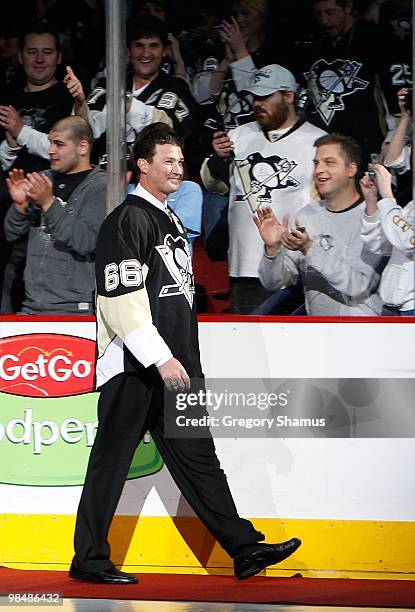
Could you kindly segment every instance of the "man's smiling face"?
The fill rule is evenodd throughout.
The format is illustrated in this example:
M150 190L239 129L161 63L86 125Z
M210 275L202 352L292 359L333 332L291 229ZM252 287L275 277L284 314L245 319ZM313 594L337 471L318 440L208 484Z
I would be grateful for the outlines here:
M142 37L136 40L132 41L129 47L129 58L135 74L140 78L152 80L158 75L166 50L161 40L158 36L150 36L148 37Z
M322 199L329 197L335 197L343 191L353 185L357 169L356 163L348 161L339 144L326 144L318 147L316 153L314 161L314 176L317 188Z

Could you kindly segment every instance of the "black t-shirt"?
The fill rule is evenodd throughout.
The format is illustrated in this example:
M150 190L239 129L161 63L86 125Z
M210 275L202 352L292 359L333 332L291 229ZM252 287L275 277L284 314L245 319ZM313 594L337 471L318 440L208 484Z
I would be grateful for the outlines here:
M90 169L83 171L75 173L66 174L62 174L58 173L54 175L53 180L53 191L54 195L60 198L66 202L72 193L75 189L88 175L92 171L92 167Z
M70 115L73 105L73 100L66 87L63 83L59 82L41 91L29 92L22 90L6 91L0 92L0 103L3 105L12 105L23 119L26 124L40 132L48 133L54 124L59 120ZM49 160L29 153L24 146L19 153L13 167L20 168L27 172L43 170L49 168Z

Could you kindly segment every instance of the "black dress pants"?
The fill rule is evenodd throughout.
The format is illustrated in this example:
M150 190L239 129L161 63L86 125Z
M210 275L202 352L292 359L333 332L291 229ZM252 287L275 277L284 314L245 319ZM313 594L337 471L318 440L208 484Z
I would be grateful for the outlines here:
M107 382L102 389L98 405L99 425L89 461L86 478L79 506L75 532L75 556L72 564L77 568L86 571L96 571L110 567L110 547L107 539L109 528L121 494L135 450L146 432L150 431L157 447L166 465L179 488L200 519L231 557L239 546L254 543L264 539L264 535L255 529L250 521L239 517L224 473L217 458L212 438L187 438L179 439L164 437L163 388L159 376L156 372L153 379L143 380L136 375L121 374Z

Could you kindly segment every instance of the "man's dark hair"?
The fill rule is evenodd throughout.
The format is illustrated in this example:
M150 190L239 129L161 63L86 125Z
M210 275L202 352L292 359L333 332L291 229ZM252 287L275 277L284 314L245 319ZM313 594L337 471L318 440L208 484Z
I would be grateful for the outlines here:
M71 133L71 138L76 144L83 140L87 141L91 147L94 141L93 133L91 127L87 121L79 116L73 115L61 119L56 122L50 130L63 131L67 131Z
M352 162L356 163L358 169L360 168L361 160L361 150L359 145L356 140L349 136L338 133L333 133L322 136L314 142L314 146L317 148L324 145L338 144L341 148L345 158L348 163Z
M49 34L53 36L55 40L56 50L61 53L61 45L58 31L55 26L49 23L45 22L37 22L29 25L24 29L19 37L19 47L20 51L24 50L26 42L26 37L31 34Z
M183 147L183 141L174 131L170 126L162 122L157 122L147 126L139 133L135 142L133 152L134 160L145 159L150 162L155 154L155 148L157 144L169 144Z
M163 47L167 47L169 43L167 28L163 21L151 15L146 15L130 21L127 26L127 46L129 47L133 41L143 38L156 37L160 38Z

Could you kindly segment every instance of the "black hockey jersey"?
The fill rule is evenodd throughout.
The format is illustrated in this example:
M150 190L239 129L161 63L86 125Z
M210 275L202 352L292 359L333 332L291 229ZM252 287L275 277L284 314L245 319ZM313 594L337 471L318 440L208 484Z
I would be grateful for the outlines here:
M392 36L386 38L380 27L362 20L356 20L349 31L334 45L328 36L323 37L317 46L303 73L310 97L310 104L308 116L309 121L330 132L340 132L354 137L362 146L365 154L379 152L384 136L375 99L375 86L378 78L381 87L384 110L382 114L399 112L396 101L397 90L404 85L410 77L409 58L405 58L401 41Z
M172 120L174 129L180 136L185 137L191 132L200 124L199 109L198 105L191 94L188 86L183 79L172 77L161 72L158 76L146 86L143 91L134 97L144 103L155 107L166 112ZM88 98L88 106L92 111L96 110L98 111L102 110L106 102L106 86L105 79L101 79ZM133 72L127 75L127 90L133 92Z
M98 355L96 373L98 386L121 372L144 373L144 368L163 363L173 356L181 362L190 377L198 377L202 375L200 362L193 273L190 255L185 230L177 217L170 209L162 210L137 195L130 195L106 219L101 227L96 250L97 315Z

